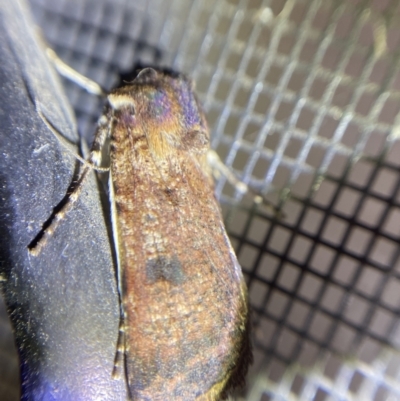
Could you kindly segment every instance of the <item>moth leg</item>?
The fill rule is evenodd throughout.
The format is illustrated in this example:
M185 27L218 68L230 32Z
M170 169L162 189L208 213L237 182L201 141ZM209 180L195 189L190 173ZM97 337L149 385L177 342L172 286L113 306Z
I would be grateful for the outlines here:
M56 69L60 75L66 78L75 83L89 93L99 96L106 96L107 92L96 82L84 76L62 61L55 52L55 51L47 47L46 52L47 56L53 64Z
M282 212L259 192L236 177L234 173L224 164L218 155L214 150L210 149L207 154L207 161L211 169L213 175L216 180L221 176L223 176L227 179L229 183L235 187L238 191L245 195L249 195L253 197L253 201L258 204L264 204L270 207L278 216L282 217Z
M88 160L84 160L83 168L77 180L69 189L66 196L62 201L58 211L54 212L50 218L45 222L41 231L28 246L29 253L33 256L38 256L58 226L65 216L73 207L80 195L89 172L94 169L102 169L97 167L101 161L101 150L104 144L108 134L110 121L104 116L100 119L99 124ZM48 127L49 124L42 114L40 114Z
M259 203L263 203L263 197L257 193L245 183L238 179L235 175L222 161L218 155L214 150L210 149L207 154L207 160L210 167L211 167L212 173L215 179L218 179L221 175L225 177L231 185L233 185L237 190L243 194L246 194L250 192L255 193L254 202Z

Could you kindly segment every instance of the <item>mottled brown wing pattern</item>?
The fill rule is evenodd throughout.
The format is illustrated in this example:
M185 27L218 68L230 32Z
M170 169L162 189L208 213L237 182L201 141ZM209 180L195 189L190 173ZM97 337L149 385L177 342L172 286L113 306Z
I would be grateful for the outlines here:
M122 302L125 318L125 364L130 394L134 400L216 400L224 398L230 388L242 383L251 356L248 335L248 317L247 294L241 271L224 229L220 212L205 163L205 157L208 147L208 131L204 118L188 82L181 77L173 77L147 69L142 72L132 84L110 94L107 124L111 121L111 168L115 210L114 223L120 263Z
M209 150L209 131L190 82L183 77L163 73L149 68L141 71L133 82L109 93L105 112L101 118L89 158L61 209L46 223L44 228L28 246L31 255L38 256L54 231L79 197L88 174L92 169L107 170L100 166L104 144L110 137L110 191L114 240L118 262L118 284L121 301L121 328L118 346L123 345L124 364L130 398L136 400L184 401L197 400L211 401L224 399L232 388L242 385L251 358L247 293L241 270L224 228L219 207L214 196L212 178L206 161ZM60 135L42 113L38 111L44 122L55 135ZM117 357L114 372L119 365Z

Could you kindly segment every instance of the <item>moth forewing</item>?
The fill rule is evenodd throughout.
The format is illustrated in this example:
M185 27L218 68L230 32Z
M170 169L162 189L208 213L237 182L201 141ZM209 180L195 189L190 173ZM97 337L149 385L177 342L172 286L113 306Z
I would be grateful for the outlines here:
M141 72L133 83L109 95L110 137L111 178L110 182L113 216L113 228L118 256L121 297L125 330L125 367L131 397L136 400L154 399L173 400L217 400L226 396L228 389L242 382L250 359L247 296L242 274L224 228L218 204L214 196L210 173L205 164L208 147L208 128L189 83L182 77L174 77L148 69Z
M104 114L100 119L89 160L84 167L79 186L71 196L72 200L78 196L91 165L96 166L100 164L105 143L109 139L110 172L109 181L113 234L117 260L118 285L121 303L121 321L117 355L122 355L130 397L135 400L175 400L179 401L224 399L232 388L242 385L251 357L247 292L241 270L225 230L207 162L209 147L209 132L203 113L188 81L182 76L162 73L149 68L141 71L133 82L110 93ZM59 219L50 228L55 229Z

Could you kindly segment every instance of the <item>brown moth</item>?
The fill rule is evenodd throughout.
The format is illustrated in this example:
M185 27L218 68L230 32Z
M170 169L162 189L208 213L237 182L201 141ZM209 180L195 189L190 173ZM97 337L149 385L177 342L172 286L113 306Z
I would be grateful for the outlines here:
M110 139L110 192L114 240L118 262L118 276L122 315L120 346L126 375L129 395L133 400L160 400L165 401L216 400L225 399L231 389L243 385L248 366L252 359L249 337L249 317L247 291L240 267L225 230L219 206L214 195L213 180L207 158L209 147L209 131L201 108L194 94L191 83L184 76L168 74L146 67L133 82L109 93L107 106L100 120L89 163L100 165L101 151L106 141ZM91 166L85 165L79 181L81 185ZM72 196L71 205L78 196L78 189ZM31 251L38 254L41 243Z

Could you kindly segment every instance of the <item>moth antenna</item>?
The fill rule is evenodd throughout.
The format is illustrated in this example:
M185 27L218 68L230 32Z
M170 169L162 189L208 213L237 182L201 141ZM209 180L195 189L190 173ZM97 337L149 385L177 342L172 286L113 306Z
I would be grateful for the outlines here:
M51 123L45 116L42 112L40 108L40 103L36 101L36 107L38 115L39 115L44 123L60 142L68 152L83 164L91 169L95 170L99 172L105 172L109 171L109 167L100 167L96 165L96 164L86 160L79 155L75 152L70 149L70 145L66 139L62 135Z
M121 316L118 335L117 345L115 353L113 370L112 373L112 377L115 379L119 379L122 375L122 371L124 367L123 365L125 353L125 327L123 317Z
M70 190L58 206L59 210L54 212L47 222L44 224L42 229L34 239L28 246L29 253L33 256L38 256L47 243L49 238L53 235L54 232L68 212L70 211L82 192L83 186L89 172L94 169L107 172L108 168L103 168L97 167L101 160L101 150L104 145L106 139L109 131L109 127L108 120L103 118L99 120L99 125L97 129L88 161L82 159L84 166L82 171L79 176L77 182L70 186ZM46 124L51 130L55 130L39 110L38 113Z
M128 395L128 399L131 400L132 398L129 385L129 380L127 372L126 359L126 345L125 322L126 317L121 308L119 328L118 334L117 345L115 353L114 362L112 373L112 379L120 379L124 377L125 379L126 390Z
M29 253L33 256L38 256L47 243L49 238L51 237L56 229L64 218L66 214L70 211L78 198L82 190L84 182L90 169L89 167L85 166L74 188L64 199L64 203L60 210L53 215L44 225L44 227L41 231L29 245L28 247Z

